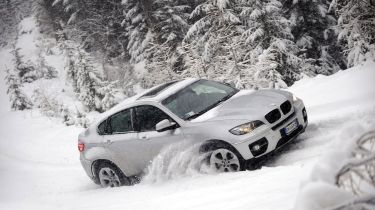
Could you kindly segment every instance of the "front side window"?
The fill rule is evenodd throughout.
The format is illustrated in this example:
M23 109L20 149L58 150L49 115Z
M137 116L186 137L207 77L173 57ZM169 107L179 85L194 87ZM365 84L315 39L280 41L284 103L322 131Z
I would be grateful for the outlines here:
M140 132L148 131L152 131L156 130L156 124L165 119L171 119L168 115L158 108L150 105L142 105L144 106L139 106L135 108L136 116L136 126L137 131L142 131Z
M110 128L112 133L124 133L129 132L134 130L132 124L131 116L131 112L130 109L119 112L110 118Z
M236 93L238 92L238 90L227 85L212 81L206 80L200 80L187 86L181 90L165 99L162 103L165 106L176 115L185 120L189 120L199 116L219 104L219 103L228 99Z

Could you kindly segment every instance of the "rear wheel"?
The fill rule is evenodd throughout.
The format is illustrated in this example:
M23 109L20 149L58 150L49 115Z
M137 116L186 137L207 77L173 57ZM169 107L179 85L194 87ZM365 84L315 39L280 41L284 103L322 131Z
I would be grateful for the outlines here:
M118 187L124 185L129 185L129 181L128 180L125 176L117 167L112 164L105 162L99 165L97 172L97 176L99 180L100 185L105 188L108 187Z

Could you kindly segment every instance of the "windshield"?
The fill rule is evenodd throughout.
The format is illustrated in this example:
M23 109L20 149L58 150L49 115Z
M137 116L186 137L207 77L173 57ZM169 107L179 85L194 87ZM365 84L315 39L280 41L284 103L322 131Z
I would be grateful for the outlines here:
M234 88L217 82L205 80L199 80L174 94L162 101L162 104L175 114L181 118L185 120L189 120L197 117L218 105L220 103L226 100L239 91Z

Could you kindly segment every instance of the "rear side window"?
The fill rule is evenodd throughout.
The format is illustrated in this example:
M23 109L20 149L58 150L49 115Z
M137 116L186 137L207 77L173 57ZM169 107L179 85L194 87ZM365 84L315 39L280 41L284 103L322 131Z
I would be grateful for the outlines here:
M145 105L143 106L139 106L135 108L136 114L136 127L137 131L152 131L156 130L156 124L165 119L170 119L171 121L171 118L161 110L159 108L149 105Z
M103 121L98 127L98 131L99 135L104 135L108 134L108 131L107 120Z
M114 115L110 118L110 123L111 133L125 133L130 131L134 131L132 124L131 115L131 113L130 108L129 110L125 110L118 113Z

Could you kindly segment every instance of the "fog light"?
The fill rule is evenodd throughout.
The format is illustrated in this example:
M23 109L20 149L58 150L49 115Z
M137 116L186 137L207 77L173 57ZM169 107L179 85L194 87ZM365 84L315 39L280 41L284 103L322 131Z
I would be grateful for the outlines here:
M261 146L260 148L260 145L256 144L258 145L255 145L252 147L253 151L257 151L260 150Z
M254 157L256 157L266 152L268 147L268 140L264 137L256 141L251 144L248 145L249 149Z

